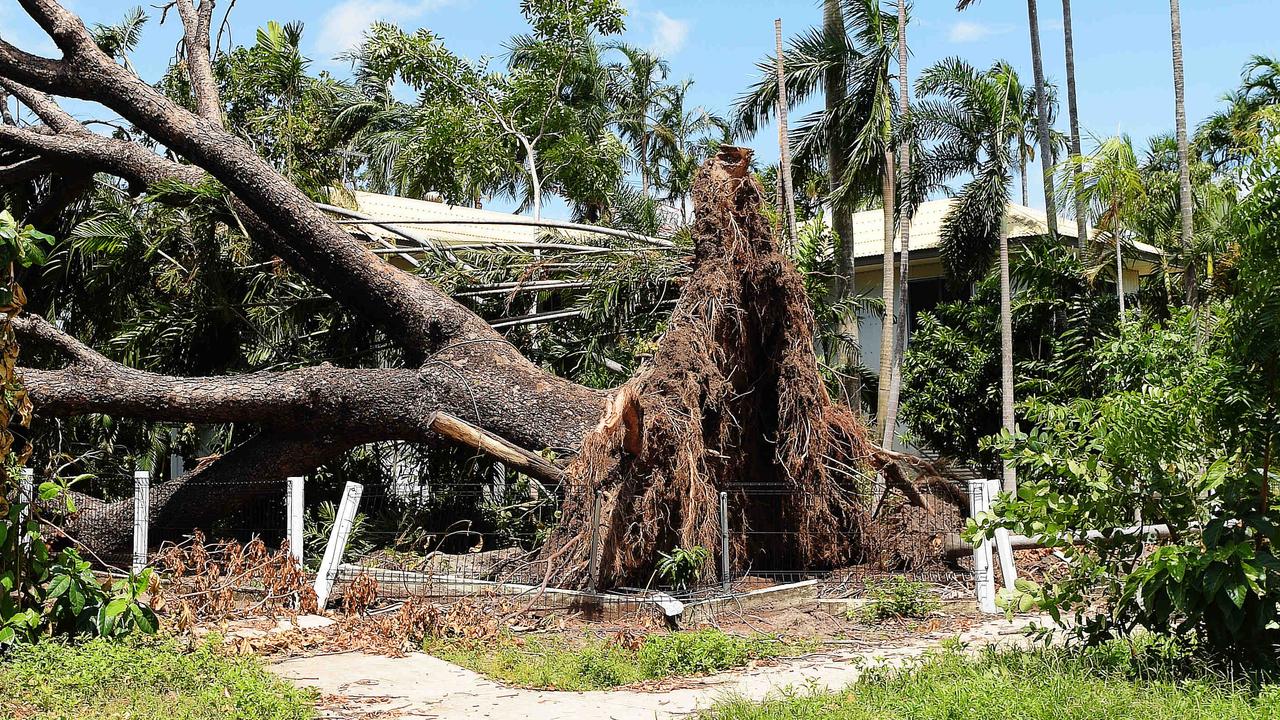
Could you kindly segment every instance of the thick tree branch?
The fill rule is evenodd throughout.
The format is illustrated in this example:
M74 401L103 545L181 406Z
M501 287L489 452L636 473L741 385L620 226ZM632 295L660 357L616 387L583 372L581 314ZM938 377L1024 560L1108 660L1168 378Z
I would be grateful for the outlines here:
M210 28L214 5L213 0L200 0L198 8L194 6L193 0L175 0L184 29L183 50L198 114L219 128L223 127L222 108L217 85L213 74L210 53Z
M52 129L60 133L71 134L83 134L89 132L82 124L58 105L52 98L47 95L8 78L0 77L0 85L30 109L46 124Z

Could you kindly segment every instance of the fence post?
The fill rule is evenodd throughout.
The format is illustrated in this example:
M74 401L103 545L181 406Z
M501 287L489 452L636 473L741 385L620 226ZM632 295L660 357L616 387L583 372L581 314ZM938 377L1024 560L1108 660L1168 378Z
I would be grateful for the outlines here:
M721 491L719 495L719 514L721 541L720 563L722 587L725 593L729 593L731 589L730 562L730 543L728 523L728 496L726 491Z
M303 566L304 560L304 477L287 477L286 520L287 539L290 552L299 566Z
M30 506L34 501L34 473L32 468L22 467L20 473L17 501L20 505L18 529L21 545L25 547L30 541L25 528L27 520L30 516Z
M594 496L592 510L592 524L590 542L588 590L594 593L597 588L597 576L599 557L599 529L602 503L603 499L603 491L597 490Z
M1014 590L1017 577L1009 531L1005 528L997 528L995 532L996 547L1001 569L1004 588ZM1001 490L1001 480L988 480L988 499L995 497Z
M333 587L342 558L349 538L363 490L363 486L349 481L345 487L334 524L314 585L318 608L322 611L326 605Z
M994 579L992 565L992 551L989 541L981 539L974 546L973 554L975 586L975 593L980 611L993 614L998 612L995 601ZM970 506L971 516L975 517L989 509L988 482L982 479L969 481Z
M145 470L135 470L134 475L134 507L132 573L140 573L147 564L148 559L149 539L150 472Z
M169 432L170 442L169 471L171 479L176 479L182 476L185 471L183 456L173 451L178 439L179 434L177 428L171 428Z

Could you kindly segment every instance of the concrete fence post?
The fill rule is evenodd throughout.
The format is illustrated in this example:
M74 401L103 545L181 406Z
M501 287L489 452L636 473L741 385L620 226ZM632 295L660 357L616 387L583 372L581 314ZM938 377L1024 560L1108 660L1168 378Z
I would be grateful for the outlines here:
M347 545L363 491L363 486L349 481L345 487L344 491L326 549L315 581L314 588L319 609L323 610L327 603L338 573L339 566Z
M998 528L995 532L996 547L1000 565L1004 587L1012 591L1015 587L1015 582L1017 577L1009 531L1005 528ZM990 505L990 499L995 497L1000 492L1002 485L1001 480L988 480L988 510Z
M726 491L721 491L719 495L719 515L721 542L720 557L721 582L724 592L728 593L731 589L730 560L730 542L728 522L728 496Z
M993 558L990 542L983 538L974 545L973 555L975 586L975 593L980 611L993 614L999 613L995 603L994 575L992 565ZM972 518L990 509L990 500L988 493L989 485L986 480L978 479L969 481L970 509Z
M288 542L290 552L299 566L304 564L304 477L287 477L286 518L286 538Z
M135 470L134 475L134 512L133 535L133 548L131 569L133 573L140 573L148 563L149 538L150 472L145 470Z

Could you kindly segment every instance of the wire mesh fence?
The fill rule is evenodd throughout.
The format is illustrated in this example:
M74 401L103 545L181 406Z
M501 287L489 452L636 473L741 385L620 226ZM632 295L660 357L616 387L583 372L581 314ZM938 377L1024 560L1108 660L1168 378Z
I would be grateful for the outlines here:
M954 596L973 592L973 560L953 550L969 506L965 490L954 485L942 493L928 495L925 508L892 498L875 520L866 520L861 530L862 553L841 567L808 567L799 548L808 544L804 529L771 520L757 511L750 522L743 515L721 511L730 542L706 550L699 572L679 589L655 575L645 587L615 588L600 594L567 588L547 558L546 538L561 516L558 491L513 473L486 483L433 483L412 477L366 485L350 522L345 546L327 571L339 594L358 578L372 578L381 597L456 598L484 593L536 599L540 608L580 607L588 602L625 605L671 597L685 603L816 579L822 596L857 596L873 578L895 573L938 585ZM188 542L198 528L206 542L232 541L243 545L257 538L271 550L284 546L291 537L300 538L302 563L310 573L318 573L341 514L343 489L332 482L298 482L305 499L294 498L300 511L290 521L290 485L283 480L207 483L175 493L169 483L148 487L150 516L144 535L145 560L135 551L129 531L139 520L135 478L111 477L92 480L76 489L84 493L78 513L70 519L88 545L96 546L94 561L122 570L154 559L164 546ZM753 482L727 489L725 504L750 502L756 509L803 501L790 486Z

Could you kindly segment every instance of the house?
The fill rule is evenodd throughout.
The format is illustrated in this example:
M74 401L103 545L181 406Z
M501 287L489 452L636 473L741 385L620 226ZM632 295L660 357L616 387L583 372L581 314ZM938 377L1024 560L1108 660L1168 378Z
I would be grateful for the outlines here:
M963 299L949 285L940 255L939 244L943 221L955 200L948 198L922 203L912 218L910 242L909 293L912 317L945 301ZM883 240L884 216L881 209L855 213L853 220L856 284L857 291L877 298L882 294ZM1043 211L1012 203L1008 207L1008 225L1011 245L1048 234L1047 217ZM1127 293L1136 292L1141 278L1155 271L1159 263L1160 249L1147 244L1135 241L1136 255L1131 258L1124 258L1124 288ZM878 372L882 324L878 317L864 317L859 326L863 365L873 372ZM1058 233L1074 244L1077 234L1076 221L1059 217ZM900 257L900 236L895 239L895 266Z

